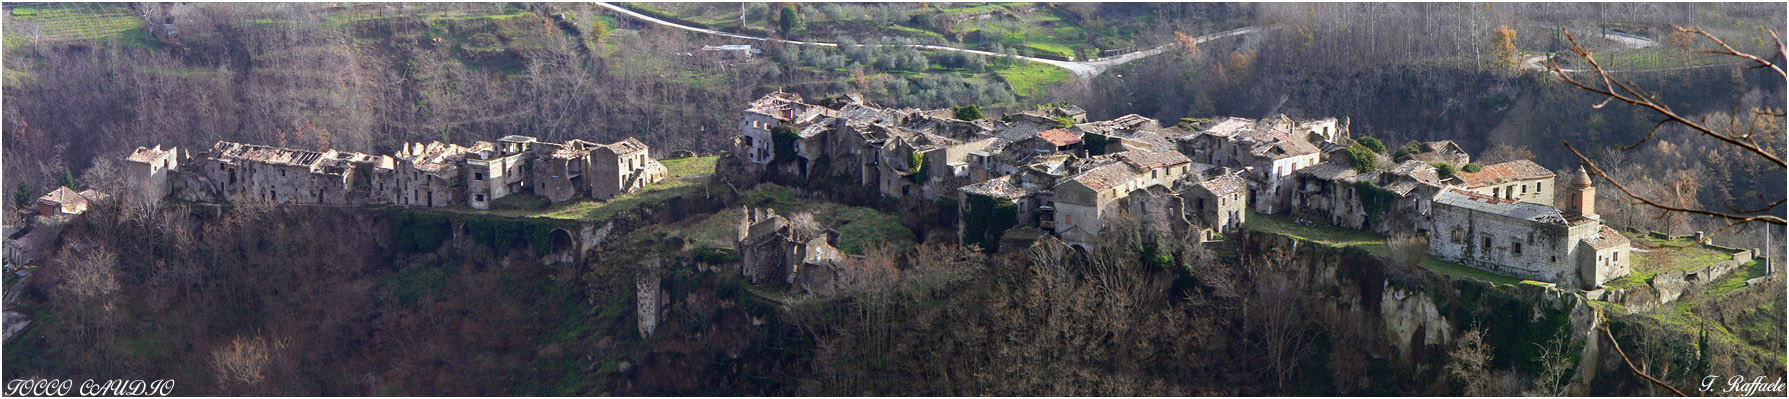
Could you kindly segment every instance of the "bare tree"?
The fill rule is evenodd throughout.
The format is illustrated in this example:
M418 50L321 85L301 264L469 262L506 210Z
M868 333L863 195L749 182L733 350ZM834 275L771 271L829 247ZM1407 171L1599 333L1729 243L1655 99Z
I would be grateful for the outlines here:
M1548 68L1563 81L1577 88L1606 97L1595 109L1617 101L1650 110L1661 118L1641 140L1631 145L1617 147L1624 151L1634 149L1654 138L1660 128L1670 125L1680 126L1726 145L1733 151L1757 158L1772 165L1780 172L1789 167L1782 155L1783 148L1761 144L1756 133L1759 121L1773 118L1780 121L1785 115L1782 108L1755 110L1745 115L1736 113L1725 121L1697 120L1677 113L1655 94L1629 80L1614 76L1593 57L1591 50L1579 44L1569 31L1564 31L1565 36L1571 44L1571 53L1586 62L1594 76L1588 79L1575 77L1574 73L1549 60ZM1780 192L1773 199L1759 195L1758 202L1765 206L1745 209L1729 202L1724 210L1687 206L1676 196L1649 195L1631 188L1625 183L1614 178L1599 165L1568 142L1563 143L1573 153L1593 176L1601 177L1619 190L1632 204L1661 210L1661 216L1673 213L1703 216L1723 221L1726 225L1705 237L1703 242L1721 233L1752 223L1764 223L1779 226L1785 225L1785 218L1778 215L1786 200ZM1678 32L1698 35L1717 47L1691 50L1698 53L1717 54L1740 58L1752 63L1751 69L1770 69L1779 78L1789 80L1782 67L1769 60L1735 49L1723 40L1698 28L1677 27ZM1783 53L1783 43L1775 31L1770 31L1780 58Z
M1532 343L1542 350L1541 355L1537 360L1542 365L1542 371L1536 375L1531 388L1523 392L1523 396L1565 396L1568 383L1566 379L1568 370L1572 367L1568 351L1570 341L1565 333L1563 331L1553 339L1545 343Z
M275 352L283 348L283 342L262 337L238 337L227 344L213 351L212 356L213 365L216 369L216 374L220 382L237 383L253 385L264 380Z
M1276 250L1269 253L1249 258L1248 267L1253 270L1254 296L1246 298L1243 317L1251 343L1261 355L1256 369L1272 376L1279 391L1283 392L1300 363L1310 356L1314 349L1319 330L1310 317L1308 305L1310 297L1300 282L1302 273L1294 267L1295 256L1289 251Z
M826 228L816 220L811 212L800 212L789 217L789 222L792 230L797 240L805 241L819 236Z
M1449 350L1450 361L1446 365L1446 373L1460 383L1463 396L1479 396L1496 395L1490 391L1495 380L1491 375L1490 361L1492 349L1490 345L1483 342L1483 331L1475 327L1457 336L1453 350Z

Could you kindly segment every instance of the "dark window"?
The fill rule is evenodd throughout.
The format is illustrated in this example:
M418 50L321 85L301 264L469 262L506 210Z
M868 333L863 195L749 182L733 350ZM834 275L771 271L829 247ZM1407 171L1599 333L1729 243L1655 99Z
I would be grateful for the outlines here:
M482 194L477 194L479 195L475 195L475 200L481 202L485 201L485 196Z
M1514 255L1522 255L1522 244L1518 242L1512 244L1512 251Z
M1488 237L1483 237L1483 246L1488 250L1492 245L1492 238L1487 236Z
M484 180L484 175L483 173L475 172L474 180L480 181Z

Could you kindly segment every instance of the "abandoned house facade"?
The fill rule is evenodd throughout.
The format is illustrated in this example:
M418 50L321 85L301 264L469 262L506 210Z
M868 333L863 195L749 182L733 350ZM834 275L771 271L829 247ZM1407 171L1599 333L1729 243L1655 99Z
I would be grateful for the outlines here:
M335 150L316 151L221 141L201 155L175 149L141 148L126 158L128 176L142 183L142 191L153 199L171 195L188 201L219 202L253 200L284 204L335 205L387 204L404 206L489 208L494 200L518 193L532 193L557 203L585 197L604 200L657 182L669 176L665 167L648 156L649 148L633 138L606 145L574 139L565 143L545 143L531 137L511 135L494 142L480 141L469 147L450 143L406 143L393 155L375 155Z

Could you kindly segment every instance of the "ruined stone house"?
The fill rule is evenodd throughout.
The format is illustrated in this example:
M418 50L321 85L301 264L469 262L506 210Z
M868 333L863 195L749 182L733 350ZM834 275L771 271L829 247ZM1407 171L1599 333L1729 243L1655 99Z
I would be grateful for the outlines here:
M1244 178L1250 182L1249 206L1258 212L1271 214L1288 212L1291 208L1293 175L1297 170L1315 165L1320 161L1320 149L1297 133L1301 125L1282 117L1259 121L1242 118L1229 118L1201 131L1175 138L1181 152L1191 158L1209 164L1241 169ZM1336 132L1330 136L1345 137L1346 132Z
M164 150L159 144L151 148L139 147L131 154L125 158L124 174L127 178L135 181L140 189L138 194L147 199L157 199L165 197L170 193L172 184L169 176L170 172L180 169L179 148L171 148Z
M1110 156L1107 163L1066 178L1054 187L1054 231L1065 241L1074 245L1089 246L1096 240L1106 218L1120 206L1119 201L1129 196L1133 191L1153 186L1165 186L1172 188L1174 183L1190 171L1191 161L1182 154L1172 151L1150 152L1134 150Z
M469 147L440 142L403 144L396 154L379 156L335 150L315 151L220 141L204 154L202 162L180 161L175 150L142 149L127 157L130 177L141 176L144 193L162 193L193 201L257 200L285 204L336 205L387 204L407 206L488 208L494 200L518 193L533 193L555 202L587 197L605 199L658 182L669 174L664 166L648 157L649 148L632 138L605 146L575 139L563 144L539 142L532 137L511 135L494 143L481 141Z
M1458 168L1470 162L1470 156L1462 147L1450 140L1443 140L1439 141L1423 142L1418 144L1418 152L1406 154L1400 156L1395 160L1399 162L1410 160L1415 160L1427 163L1446 163Z

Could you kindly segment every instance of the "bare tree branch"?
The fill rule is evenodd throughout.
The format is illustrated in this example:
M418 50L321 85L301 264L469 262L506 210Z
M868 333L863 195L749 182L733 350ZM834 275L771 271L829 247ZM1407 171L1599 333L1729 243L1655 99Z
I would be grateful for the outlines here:
M1597 309L1597 318L1603 320L1597 328L1605 334L1611 344L1622 359L1630 371L1655 385L1666 389L1680 397L1687 397L1688 395L1664 382L1647 374L1638 368L1621 347L1613 335L1609 327L1610 323L1607 319L1603 317L1601 310Z
M1601 177L1612 184L1626 196L1639 203L1669 212L1681 212L1725 219L1740 224L1754 222L1762 222L1780 225L1785 225L1785 219L1774 215L1759 215L1749 216L1725 213L1664 204L1641 196L1632 192L1626 187L1609 176L1595 162L1590 160L1569 143L1561 141L1585 166L1591 175ZM1779 205L1784 201L1778 201Z
M1782 167L1789 167L1789 163L1747 138L1736 137L1718 132L1702 124L1679 115L1668 106L1656 100L1656 95L1639 88L1631 81L1612 77L1591 55L1591 51L1585 48L1566 30L1561 28L1571 45L1571 51L1588 62L1592 70L1601 81L1600 85L1589 84L1574 78L1553 61L1548 60L1547 67L1567 83L1584 90L1608 97L1603 104L1611 100L1617 100L1650 109L1671 121L1676 122L1700 133L1743 149L1773 162ZM1758 58L1749 54L1742 57L1753 59Z

